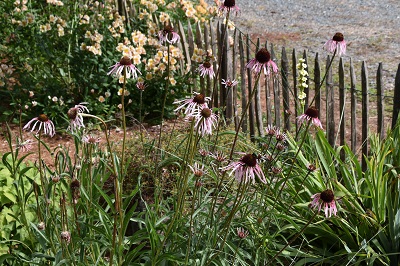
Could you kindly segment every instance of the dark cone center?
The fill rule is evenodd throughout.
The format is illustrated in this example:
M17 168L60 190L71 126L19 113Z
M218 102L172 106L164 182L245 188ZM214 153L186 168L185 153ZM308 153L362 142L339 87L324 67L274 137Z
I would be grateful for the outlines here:
M43 114L41 114L38 116L38 120L42 122L47 122L49 120L47 115Z
M261 49L257 52L255 57L258 62L261 63L267 63L271 58L270 53L266 50L268 49L263 48Z
M67 113L68 118L72 120L75 120L77 116L78 112L78 109L76 108L70 108Z
M211 110L208 108L203 108L201 112L201 115L205 118L209 118L211 115Z
M193 98L193 102L194 102L198 104L204 104L205 102L205 96L202 94L198 94Z
M309 107L305 112L306 115L312 118L318 118L319 114L319 110L317 108L313 107Z
M70 186L71 190L79 189L80 185L80 182L76 179L75 179L71 182Z
M132 63L132 61L129 57L125 56L120 60L120 64L125 66L133 64Z
M247 166L252 167L256 166L257 162L257 157L252 154L247 154L240 160L247 165Z
M332 190L329 189L324 191L320 193L320 199L325 203L332 203L330 202L334 201L334 194Z
M335 41L340 42L344 40L344 37L342 33L338 32L333 36L332 40L333 39Z
M203 63L203 66L206 68L210 68L211 67L211 63L207 61Z
M166 25L163 30L164 35L165 34L172 33L173 31L173 27L170 25Z
M224 6L227 7L234 7L235 5L235 0L225 0L224 2Z
M307 167L310 172L312 172L316 170L316 166L312 164L311 164Z

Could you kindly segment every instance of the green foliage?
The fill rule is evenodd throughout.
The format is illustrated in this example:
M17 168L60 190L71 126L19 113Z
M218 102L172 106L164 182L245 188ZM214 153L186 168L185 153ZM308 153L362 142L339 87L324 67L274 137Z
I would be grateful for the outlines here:
M161 46L157 38L158 31L162 30L165 20L192 19L206 19L209 15L205 11L185 15L184 6L175 7L164 2L147 3L136 0L127 1L131 9L127 16L121 16L116 10L115 1L93 1L89 3L78 1L15 1L7 0L0 3L1 24L0 35L0 55L2 59L0 71L0 97L5 98L0 107L0 111L9 122L15 122L16 114L23 113L24 120L45 113L58 125L62 125L65 119L64 115L70 106L86 101L91 111L108 119L114 118L120 110L117 106L121 101L118 92L121 87L113 78L107 75L109 68L119 61L122 55L130 55L141 72L141 79L149 85L143 95L142 112L145 118L149 120L160 117L164 94L167 93L167 102L166 117L171 115L173 99L182 97L190 85L182 52L177 46L171 47L171 54L174 58L170 62L170 85L166 73L168 63L165 59L166 47ZM126 97L127 112L138 119L140 110L138 92L134 82L129 81L127 88L132 95ZM189 1L185 5L197 6Z

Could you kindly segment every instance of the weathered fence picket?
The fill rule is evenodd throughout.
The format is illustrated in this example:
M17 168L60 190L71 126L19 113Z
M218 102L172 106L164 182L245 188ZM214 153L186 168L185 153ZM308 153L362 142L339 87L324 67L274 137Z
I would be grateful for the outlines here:
M357 123L356 119L357 115L356 112L357 108L356 87L356 76L352 60L350 58L350 73L351 83L350 87L351 93L351 149L355 154L357 147Z
M362 94L362 150L363 154L367 156L368 154L368 141L369 119L369 105L368 84L368 73L366 63L364 60L362 64L361 76ZM366 162L364 159L362 162L362 167L364 171L367 167Z
M286 50L283 46L282 50L281 65L282 88L283 107L284 121L284 128L289 131L291 127L290 126L290 91L288 78L289 76L289 64L286 52ZM272 121L268 120L268 124L272 124Z
M383 68L382 63L379 63L379 64L376 76L377 92L377 111L378 115L377 124L377 133L379 134L380 138L383 138L385 133L384 124L384 98L383 77Z
M243 109L246 106L247 102L246 83L246 77L245 79L246 73L246 69L245 65L246 63L246 59L244 54L245 48L244 50L243 37L244 37L241 32L239 35L239 54L240 70L240 74L241 80L240 78L241 92L241 96L242 100L241 104ZM248 129L247 116L245 116L241 118L242 122L242 132L247 132ZM239 123L236 125L239 126ZM241 116L242 112L240 112Z
M335 92L333 89L333 80L332 67L329 67L331 68L325 70L327 74L325 82L326 82L326 124L327 138L329 143L333 146L335 145ZM326 62L326 66L327 68L330 64L331 58L328 54Z
M392 120L392 128L394 128L396 124L398 117L398 116L400 109L400 65L399 63L395 78L395 87L393 103Z
M346 115L345 107L346 109L345 101L346 97L345 86L344 63L342 58L340 58L339 65L339 106L340 114L339 112L340 120L339 126L340 130L340 145L344 145L345 143L345 113ZM343 149L340 155L342 160L344 160L345 159L344 154L345 156Z

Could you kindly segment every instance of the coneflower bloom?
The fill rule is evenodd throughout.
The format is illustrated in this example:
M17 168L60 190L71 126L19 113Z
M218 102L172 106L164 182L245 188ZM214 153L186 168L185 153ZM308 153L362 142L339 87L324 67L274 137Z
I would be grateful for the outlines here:
M113 75L119 77L123 74L124 68L126 69L126 73L127 77L137 78L137 73L141 74L141 73L132 62L132 61L129 57L125 56L124 55L121 60L114 65L109 68L113 68L106 74L109 75Z
M40 115L30 120L23 128L24 130L28 130L31 126L33 122L33 125L30 131L32 132L36 130L37 130L37 134L43 127L43 133L52 137L55 135L55 128L53 122L49 119L47 115L43 114Z
M320 211L323 206L324 210L326 218L331 217L333 213L335 216L337 213L337 209L334 194L332 190L328 189L320 193L315 194L311 196L312 201L310 205L311 208L318 208L318 212Z
M239 7L236 6L235 1L236 0L225 0L221 6L219 7L219 11L223 13L226 11L229 12L233 11L236 12L236 16L239 12L240 14L240 10Z
M273 73L277 73L278 72L278 68L276 64L271 60L271 56L267 49L265 48L261 48L256 54L254 59L250 60L247 64L246 67L251 69L255 72L258 73L262 70L263 70L265 75L269 75L271 71L271 67Z
M144 91L147 86L148 85L143 82L137 82L136 84L136 88L137 87L139 91Z
M207 152L209 151L203 149L199 149L199 154L203 157L204 157L210 154L210 152Z
M275 133L275 137L278 142L285 142L287 139L287 137L285 133L281 132L280 128L279 130L278 128Z
M86 135L82 137L82 142L86 144L90 144L94 145L100 143L101 138L99 137L97 137L93 135Z
M218 116L212 112L212 110L207 107L203 107L201 108L196 110L191 114L195 120L195 123L194 128L196 129L200 136L209 135L213 134L212 133L212 128L215 128L215 123L216 125Z
M194 175L194 176L198 177L198 178L203 176L206 172L204 169L204 165L202 165L200 166L196 161L193 166L189 165L189 167L192 171Z
M317 108L313 107L309 107L305 112L305 113L297 117L298 121L299 124L304 123L304 121L311 121L316 126L322 129L322 125L321 122L318 117L319 115L319 111Z
M243 239L247 237L249 233L248 231L241 227L238 227L237 230L237 236L241 239Z
M15 146L16 146L16 149L21 150L23 152L27 152L31 150L32 149L32 145L33 141L29 139L26 140L22 142L18 142Z
M222 168L223 171L232 170L230 174L235 173L235 177L238 182L242 182L247 183L251 180L254 185L255 181L255 176L259 176L258 177L262 183L266 184L267 183L263 172L257 161L257 156L253 154L245 154L239 161L235 162L232 163L227 166Z
M71 235L69 231L63 231L62 233L61 231L60 237L62 241L63 241L68 245L70 243L71 239Z
M70 120L70 125L69 123L68 129L73 133L77 130L78 130L85 127L83 121L83 117L79 114L85 112L89 113L89 112L88 108L81 103L81 104L76 105L68 110L67 115Z
M237 85L238 83L238 81L234 80L226 79L228 80L223 79L222 80L221 84L225 85L226 90L227 89L230 89Z
M346 42L342 33L338 32L333 36L333 38L327 41L324 46L324 49L328 51L329 52L334 53L336 49L336 52L339 57L343 54L343 56L346 52Z
M212 153L210 155L216 162L221 163L227 160L227 156L222 152L220 151L216 151L218 152Z
M159 31L158 36L161 44L165 42L167 42L171 44L174 44L180 40L180 37L178 33L176 33L171 25L166 25L163 30Z
M193 97L192 98L178 101L175 101L174 104L181 104L179 107L174 110L176 112L184 108L186 108L185 113L186 115L190 115L195 111L200 108L204 107L208 107L208 101L210 101L210 97L207 97L200 93L195 92Z
M213 67L210 61L206 60L208 61L203 62L197 69L196 71L200 72L200 76L202 76L202 77L207 75L211 78L213 78L215 75L215 71L214 73Z
M271 136L269 137L275 136L276 133L278 129L274 126L272 125L268 125L265 130L267 135Z

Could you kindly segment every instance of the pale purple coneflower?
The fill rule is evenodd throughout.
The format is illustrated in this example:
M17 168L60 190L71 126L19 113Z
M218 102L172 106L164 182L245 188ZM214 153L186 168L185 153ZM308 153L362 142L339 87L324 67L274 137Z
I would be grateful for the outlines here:
M211 153L208 151L203 149L199 149L199 154L203 157L205 157L209 155Z
M266 127L265 131L266 129L266 134L270 136L270 137L275 136L276 132L278 129L274 126L270 124Z
M159 31L158 35L160 43L163 44L161 43L167 42L171 44L174 44L180 40L180 37L178 33L176 33L171 25L166 25L163 30Z
M240 14L240 10L239 7L236 6L235 1L236 0L226 0L220 5L219 10L220 12L224 13L226 10L226 12L230 12L232 11L236 12L236 16L239 12Z
M89 134L82 137L82 142L86 144L89 144L94 145L100 143L101 138L99 137L94 136L94 135Z
M297 117L298 121L299 124L304 123L304 121L311 121L316 127L323 128L321 122L318 117L319 115L319 110L316 108L312 106L313 107L309 107L305 112L305 113Z
M278 68L276 64L271 60L271 56L267 49L265 48L261 48L256 54L254 59L250 60L245 67L249 68L255 72L258 73L262 70L263 70L265 75L269 75L271 71L271 67L273 73L277 73L278 72Z
M139 91L144 91L147 86L148 85L143 82L137 82L136 84L136 88L137 87Z
M69 231L65 231L61 232L60 236L62 241L63 241L68 245L70 243L71 239L71 235Z
M30 131L31 132L37 130L37 134L43 127L43 133L52 137L55 135L55 127L53 123L48 117L47 115L43 114L40 115L30 120L23 128L24 130L28 130L31 126L33 122L33 125Z
M88 108L84 105L82 105L86 103L83 103L76 105L68 110L67 115L70 120L70 125L69 123L68 130L69 130L73 133L77 130L78 130L85 127L83 122L83 118L80 114L85 112L89 113L89 112Z
M195 123L194 128L196 129L200 136L209 135L213 134L212 133L212 128L215 128L215 124L217 123L218 116L212 112L212 110L207 107L203 107L196 110L191 114L195 120Z
M335 216L337 213L337 209L336 205L335 198L333 191L329 189L326 190L320 193L317 193L311 196L312 201L310 204L310 208L318 208L318 212L320 211L323 206L324 210L326 218L331 217L333 213Z
M207 101L208 102L211 98L204 95L200 93L195 92L193 97L192 98L178 101L175 101L174 104L182 104L179 106L173 111L177 112L184 108L186 108L184 113L187 115L192 115L193 112L198 109L204 107L208 107Z
M226 90L227 89L230 89L237 85L238 83L238 81L234 80L226 79L228 80L223 79L222 80L221 84L225 85Z
M243 228L242 227L238 227L237 230L237 236L241 239L242 239L246 238L249 234L249 232Z
M134 78L137 78L137 73L141 74L141 73L137 68L132 62L132 61L128 56L124 56L121 60L114 65L109 68L113 68L107 73L107 75L111 75L110 74L115 76L120 77L123 73L124 68L126 68L126 72L127 76Z
M235 173L235 177L238 182L242 182L247 183L251 180L254 185L255 181L255 176L259 176L258 177L262 183L266 184L267 183L263 172L260 166L257 161L257 156L253 154L245 154L239 161L235 162L233 162L227 166L222 168L223 171L232 170L230 174Z
M213 67L210 61L206 60L208 61L203 62L197 69L196 71L200 72L200 76L202 76L202 77L207 75L208 76L211 78L214 78L215 74Z
M317 168L314 164L308 163L306 166L308 171L311 172L313 172L317 170Z
M16 149L21 150L23 152L27 152L31 150L32 149L32 145L33 141L29 139L26 140L22 142L19 142L15 145Z
M281 131L280 129L276 129L275 136L276 140L280 142L284 142L288 139L287 138L286 134Z
M227 160L227 156L222 152L220 151L216 151L218 152L212 153L210 155L213 159L219 163L221 163Z
M45 223L43 222L41 222L37 224L37 229L41 231L43 231L45 228Z
M192 171L194 175L194 176L198 177L198 178L203 176L206 172L204 169L204 165L202 165L200 166L196 161L193 166L189 165L189 167Z
M335 51L335 49L337 54L340 58L340 56L345 54L346 52L346 42L342 33L338 32L333 36L333 38L327 41L324 45L324 49L328 51L329 52L334 53Z

